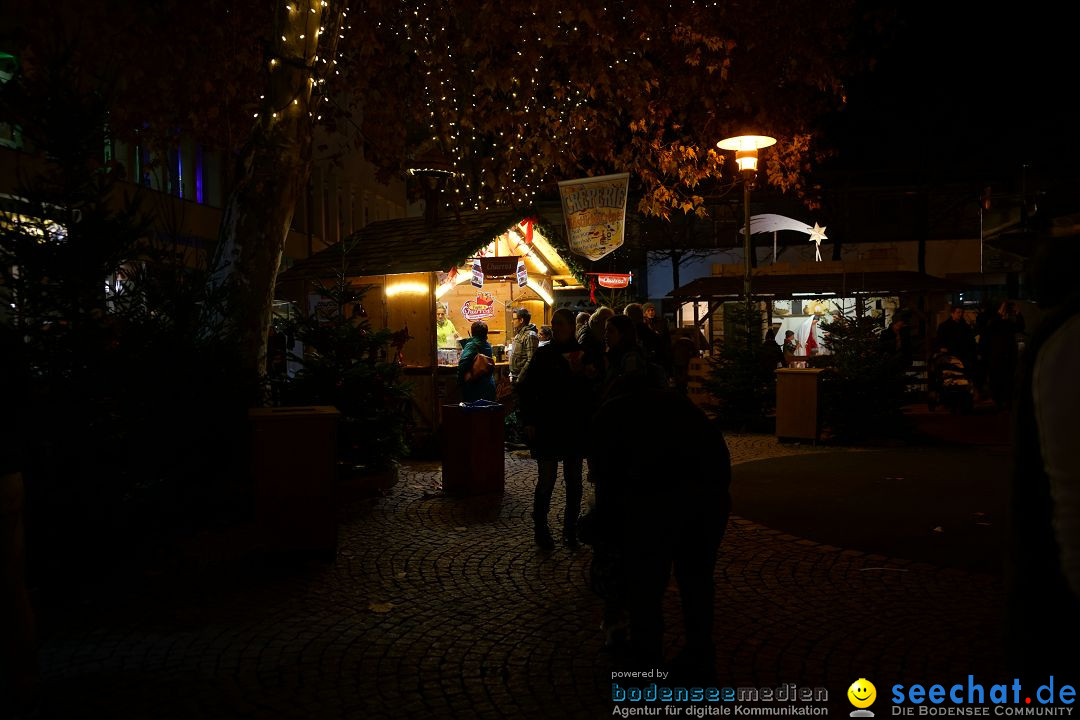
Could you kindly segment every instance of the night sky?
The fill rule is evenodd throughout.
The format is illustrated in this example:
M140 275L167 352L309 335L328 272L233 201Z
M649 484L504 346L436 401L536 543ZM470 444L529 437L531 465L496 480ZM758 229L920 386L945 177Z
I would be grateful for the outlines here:
M884 42L876 43L880 61L874 72L850 83L848 110L825 125L842 149L833 164L834 169L886 174L914 170L932 180L977 179L1016 174L1025 162L1038 171L1057 174L1070 173L1080 153L1074 138L1077 126L1076 31L1061 8L1038 2L1008 5L936 3L917 3L903 5Z

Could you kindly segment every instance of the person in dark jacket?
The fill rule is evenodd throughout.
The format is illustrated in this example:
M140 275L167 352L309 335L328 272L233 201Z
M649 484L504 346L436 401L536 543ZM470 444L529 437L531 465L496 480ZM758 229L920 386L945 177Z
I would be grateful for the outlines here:
M883 330L879 337L878 346L882 354L896 358L905 364L910 364L912 357L911 341L905 316L895 315L887 328Z
M583 344L588 328L589 320L591 316L588 312L581 311L577 313L576 317L575 336L579 344Z
M471 327L471 340L464 346L458 367L458 384L463 402L470 402L483 399L492 401L496 401L496 389L494 375L490 365L484 372L475 372L474 365L478 354L492 360L492 347L487 340L488 327L483 321L475 321Z
M965 320L963 307L955 304L951 309L949 317L938 326L935 349L944 350L949 354L958 358L964 365L966 372L973 377L973 373L976 351L974 332Z
M730 456L722 433L693 402L676 390L659 386L647 372L622 376L611 388L592 422L594 433L589 459L590 475L596 482L595 522L601 539L613 544L622 568L618 585L625 594L621 601L629 611L631 653L637 667L656 667L662 660L662 600L673 570L682 603L685 646L672 663L672 681L706 684L715 681L715 649L713 639L715 584L714 570L718 551L730 513ZM649 443L628 446L626 439L651 426Z
M1046 312L1021 356L1013 419L1013 471L1009 524L1007 655L1008 669L1027 685L1046 682L1048 678L1076 678L1080 672L1080 462L1076 450L1075 414L1080 398L1080 376L1076 371L1076 358L1080 348L1080 291L1071 276L1080 260L1080 236L1040 239L1033 266L1031 286L1035 298Z
M1019 348L1016 336L1025 330L1024 318L1012 302L1002 301L995 316L990 319L980 338L983 349L982 355L986 366L986 378L992 400L998 408L1011 408L1013 391L1019 359Z
M623 314L627 316L632 320L637 341L649 362L653 362L663 366L661 358L660 336L648 326L645 321L643 306L638 303L631 303L625 306Z
M563 474L566 487L566 505L563 524L563 541L570 547L577 546L577 523L581 505L584 446L588 415L587 407L590 401L591 383L585 372L584 354L574 337L574 315L569 309L559 308L551 317L552 342L535 351L528 370L518 385L521 419L532 455L536 459L538 475L533 504L534 536L536 544L546 550L554 547L548 524L551 498L556 481L559 461L563 462Z
M644 323L658 337L657 360L669 377L672 372L672 340L669 326L665 318L657 314L655 303L648 302L643 305Z
M762 360L763 364L770 372L779 367L786 367L783 349L776 341L777 329L770 328L767 332L762 347Z

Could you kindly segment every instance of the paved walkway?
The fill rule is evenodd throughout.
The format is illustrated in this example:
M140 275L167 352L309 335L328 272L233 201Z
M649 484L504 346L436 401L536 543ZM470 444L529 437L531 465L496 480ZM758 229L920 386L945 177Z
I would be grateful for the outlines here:
M507 488L502 498L453 499L440 494L438 464L410 464L387 497L343 506L340 551L332 565L308 562L287 567L234 559L213 564L188 578L160 577L123 597L40 611L48 718L610 718L611 660L601 645L599 600L585 587L590 550L538 553L532 543L529 515L535 463L513 453L507 455ZM1003 679L999 643L1003 601L1000 577L909 562L813 542L736 517L732 520L718 567L718 671L724 685L773 687L785 683L828 688L833 716L850 711L843 694L855 678L868 677L882 690L893 682L942 682L975 673ZM819 447L780 445L770 436L729 436L735 463L793 454L843 452ZM678 647L677 593L671 587L666 602L670 650ZM561 481L553 505L561 507Z

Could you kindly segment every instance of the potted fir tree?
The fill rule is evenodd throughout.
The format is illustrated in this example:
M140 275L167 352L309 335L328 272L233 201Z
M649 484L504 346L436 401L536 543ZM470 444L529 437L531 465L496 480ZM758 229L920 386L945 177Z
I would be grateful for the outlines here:
M316 312L306 316L300 313L275 322L275 333L287 339L286 348L299 341L303 353L291 355L301 366L290 378L280 371L274 380L276 397L285 405L321 404L335 406L342 415L338 431L340 479L351 488L366 490L386 490L396 482L398 461L407 453L406 436L410 394L408 386L403 383L398 353L408 338L407 331L374 330L363 309L363 297L368 288L351 287L343 273L332 284L320 287L319 292L323 299Z

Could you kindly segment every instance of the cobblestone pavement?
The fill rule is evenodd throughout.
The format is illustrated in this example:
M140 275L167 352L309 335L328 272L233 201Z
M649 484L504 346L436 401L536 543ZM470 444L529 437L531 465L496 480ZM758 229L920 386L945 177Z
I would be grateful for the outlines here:
M348 503L342 510L339 554L333 564L306 562L287 567L228 562L183 581L165 578L104 607L96 603L41 615L47 718L586 718L611 716L612 663L601 642L599 601L585 586L590 550L539 552L533 547L529 516L535 463L513 452L506 457L507 487L504 496L456 500L438 492L439 464L410 464L387 497ZM882 692L893 682L944 682L980 672L1003 678L999 642L1003 600L1001 579L815 544L736 517L731 522L718 565L718 674L723 685L774 687L782 683L828 688L834 715L848 713L843 692L857 677L871 678ZM735 436L728 438L735 462L800 452L838 452L829 448L778 445L772 436ZM669 651L678 648L678 593L670 587L666 601ZM561 508L561 481L552 507Z

